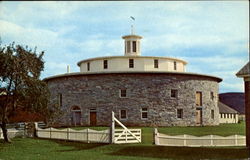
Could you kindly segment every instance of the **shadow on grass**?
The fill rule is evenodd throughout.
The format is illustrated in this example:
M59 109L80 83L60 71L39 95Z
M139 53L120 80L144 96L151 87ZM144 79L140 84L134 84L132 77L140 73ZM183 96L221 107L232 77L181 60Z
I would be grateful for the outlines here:
M107 145L108 144L94 143L90 143L76 142L70 141L54 140L50 140L56 143L62 145L60 146L72 147L72 149L58 150L58 152L66 152L75 151L88 150L103 146Z
M210 148L178 147L174 147L154 146L129 146L112 153L109 155L120 156L126 156L145 157L165 159L167 158L172 159L196 160L205 159L225 159L229 160L234 159L245 159L248 157L249 151L245 148Z

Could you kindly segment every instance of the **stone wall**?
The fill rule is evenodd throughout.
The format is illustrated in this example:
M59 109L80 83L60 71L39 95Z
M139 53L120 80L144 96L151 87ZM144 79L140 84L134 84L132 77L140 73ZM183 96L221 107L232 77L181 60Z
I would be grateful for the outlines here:
M51 103L58 103L58 94L62 93L62 109L65 114L58 119L58 123L65 125L70 125L72 115L71 110L72 106L79 106L81 109L81 125L90 125L90 109L96 108L97 118L97 125L109 125L111 120L111 111L114 111L117 118L119 118L120 109L126 109L128 116L126 120L121 120L125 125L130 126L196 126L196 107L195 99L196 91L202 91L202 117L202 125L219 125L219 110L217 106L218 96L218 80L212 77L195 75L182 74L152 73L117 73L115 74L98 74L67 76L48 79L47 80L51 94ZM148 119L142 119L141 117L141 107L148 107ZM120 98L120 89L127 89L127 98ZM171 98L171 89L175 89L178 90L178 98ZM183 109L183 118L177 118L177 109ZM215 97L212 101L210 97L210 92L214 93ZM214 118L211 117L211 110L214 110Z

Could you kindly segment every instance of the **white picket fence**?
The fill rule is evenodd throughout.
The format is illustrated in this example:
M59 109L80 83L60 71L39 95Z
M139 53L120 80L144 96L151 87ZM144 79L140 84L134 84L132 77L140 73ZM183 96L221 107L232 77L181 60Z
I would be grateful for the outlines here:
M129 129L125 126L117 119L115 118L114 113L113 111L112 113L112 123L111 128L106 130L101 131L91 130L93 129L75 130L70 128L60 129L52 128L43 129L39 128L37 122L36 125L36 131L37 137L41 138L58 139L63 140L78 141L90 143L113 143L117 144L128 143L140 143L141 141L141 129ZM122 128L123 129L116 129L115 127L115 123L119 124Z
M76 130L70 128L58 129L50 127L50 128L43 129L39 127L39 123L35 122L36 137L40 138L57 139L61 140L78 141L90 143L113 143L117 144L126 143L140 143L141 141L141 129L129 129L125 126L117 119L115 118L114 113L113 111L112 113L112 123L110 128L106 130L100 131L90 129ZM116 123L122 127L122 129L116 129L115 127L115 123Z
M168 146L187 146L191 147L210 146L245 146L246 144L246 137L241 135L233 135L225 137L220 136L216 135L211 135L203 136L199 137L190 135L178 135L172 136L160 133L159 133L157 129L155 129L154 133L154 137L155 145Z
M10 128L12 129L7 129L7 134L8 138L11 138L9 139L16 137L20 137L24 136L24 130L18 130L14 128ZM0 130L0 139L4 139L1 127Z
M110 141L110 133L109 129L101 131L92 130L92 129L75 130L70 128L60 129L52 128L42 129L38 127L37 126L36 132L38 137L41 138L58 139L62 140L79 141L90 143L109 143Z

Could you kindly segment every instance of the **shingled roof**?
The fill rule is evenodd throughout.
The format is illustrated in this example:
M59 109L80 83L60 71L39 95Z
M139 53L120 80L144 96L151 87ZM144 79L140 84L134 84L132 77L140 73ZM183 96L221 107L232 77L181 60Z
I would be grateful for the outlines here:
M239 113L237 111L231 108L225 104L221 103L223 102L218 102L219 112L220 113Z
M249 62L242 68L241 69L241 70L236 73L236 76L239 77L249 77L250 75L250 63Z

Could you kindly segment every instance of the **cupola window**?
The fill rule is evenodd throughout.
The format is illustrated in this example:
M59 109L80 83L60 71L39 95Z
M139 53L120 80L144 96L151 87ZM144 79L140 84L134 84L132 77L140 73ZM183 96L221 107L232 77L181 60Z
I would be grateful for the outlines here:
M133 52L136 52L136 41L133 41Z
M131 52L131 50L130 41L127 41L127 53Z

